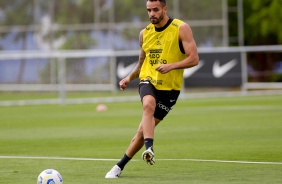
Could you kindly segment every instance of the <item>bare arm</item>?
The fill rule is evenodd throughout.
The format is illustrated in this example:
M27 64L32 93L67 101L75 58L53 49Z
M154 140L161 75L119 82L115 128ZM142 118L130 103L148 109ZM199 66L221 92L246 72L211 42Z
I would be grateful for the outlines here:
M145 53L142 48L143 40L143 30L142 30L139 35L139 43L141 48L139 56L139 59L137 64L130 74L119 82L120 88L122 90L124 90L130 81L134 80L134 79L139 77L140 71L143 63L146 56Z
M185 23L181 25L179 33L179 38L181 41L185 51L186 56L187 56L184 60L170 64L164 64L157 67L156 70L163 74L175 69L183 69L192 67L197 65L199 60L196 43L195 42L192 31L189 25Z

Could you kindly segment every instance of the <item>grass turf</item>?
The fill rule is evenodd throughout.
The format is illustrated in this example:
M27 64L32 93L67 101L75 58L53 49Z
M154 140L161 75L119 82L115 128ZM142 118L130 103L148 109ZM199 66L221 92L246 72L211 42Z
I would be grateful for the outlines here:
M137 153L133 161L128 164L119 179L103 179L106 173L117 161L71 160L36 159L32 157L96 158L117 159L121 158L131 139L135 133L141 117L141 102L119 103L107 103L108 108L107 112L95 112L96 104L72 105L61 106L57 105L23 106L11 107L0 107L0 178L0 183L7 184L21 183L25 184L36 183L36 178L41 171L48 168L54 168L62 174L65 184L108 183L214 183L281 183L282 161L282 115L282 96L269 96L216 98L179 100L177 104L167 117L156 129L154 146L156 157L156 166L147 166L141 159L141 153ZM188 159L221 160L262 162L271 162L279 164L259 164L227 163L203 161L199 162L188 160L165 160L167 159ZM1 156L25 156L30 157L25 159L15 158L5 158Z

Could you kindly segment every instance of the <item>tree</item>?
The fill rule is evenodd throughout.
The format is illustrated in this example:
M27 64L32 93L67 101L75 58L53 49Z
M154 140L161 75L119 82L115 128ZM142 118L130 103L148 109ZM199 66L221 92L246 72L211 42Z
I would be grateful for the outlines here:
M54 22L61 25L80 24L94 23L93 16L93 1L85 0L77 1L61 0L59 1L54 1ZM66 41L59 49L66 50L84 50L88 49L92 47L96 44L96 40L91 36L91 30L82 30L78 31L72 30L65 31L58 31L55 33L56 37L63 35L66 37ZM88 80L85 74L85 58L78 58L76 59L68 59L67 66L67 72L72 75L68 75L68 82L73 83L82 83Z
M282 44L282 26L281 22L282 18L282 10L281 12L282 4L282 0L258 0L254 1L250 0L245 0L244 3L245 25L245 43L248 45L273 45ZM269 81L278 82L282 82L282 73L274 73L276 63L281 61L282 53L250 53L248 56L248 60L249 66L252 66L257 72L257 76L251 77L250 75L250 80L267 82Z
M282 0L244 0L243 3L244 27L244 44L248 46L255 45L273 45L282 44L282 26L281 22L282 18ZM247 56L248 62L248 66L251 72L249 74L249 81L269 82L270 81L282 81L282 74L276 73L276 75L273 71L277 62L281 61L282 53L262 53L259 52L255 53L248 53ZM230 14L229 19L229 27L230 35L234 36L238 35L237 18L237 14ZM238 0L229 0L229 7L236 7Z
M281 22L282 18L282 0L244 0L244 5L245 27L245 41L247 45L269 45L282 44L282 26Z
M243 5L244 27L244 41L245 45L273 45L282 44L282 26L281 22L282 18L282 0L243 0ZM237 12L234 13L230 12L229 15L229 35L234 37L238 36ZM228 0L229 9L236 8L238 1L239 0Z
M12 0L10 1L1 1L0 4L1 9L4 13L5 16L0 22L1 25L9 26L20 25L27 26L26 28L28 31L28 26L33 24L34 20L33 15L33 6L35 5L28 0ZM21 48L22 50L26 50L27 45L27 41L29 34L29 32L20 30L15 31L17 32L9 32L1 33L1 36L4 37L8 35L13 35L13 41L16 42L21 43ZM20 61L19 71L17 77L17 83L21 83L22 81L26 62L25 58Z

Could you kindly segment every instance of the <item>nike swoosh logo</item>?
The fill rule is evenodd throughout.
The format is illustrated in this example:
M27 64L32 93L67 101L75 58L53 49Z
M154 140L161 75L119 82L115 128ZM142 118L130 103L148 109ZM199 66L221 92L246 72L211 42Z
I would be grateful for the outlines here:
M197 66L195 66L191 68L185 69L184 72L184 78L187 78L191 76L197 71L204 65L204 62L201 60L200 60Z
M230 70L237 64L237 60L235 59L232 60L225 64L221 66L220 67L219 61L216 60L213 65L213 67L212 71L215 78L219 78L226 74L229 70Z
M124 66L124 63L120 62L119 64L118 62L117 71L117 75L119 78L123 78L127 76L134 68L136 66L136 62L133 63L127 66Z

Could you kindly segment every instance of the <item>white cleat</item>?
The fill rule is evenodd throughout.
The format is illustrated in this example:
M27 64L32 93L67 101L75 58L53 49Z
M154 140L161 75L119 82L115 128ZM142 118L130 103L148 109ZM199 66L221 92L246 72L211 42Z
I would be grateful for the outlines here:
M106 174L105 178L119 178L119 177L121 173L122 172L120 167L117 165L116 165Z
M145 162L149 165L154 165L155 163L154 153L152 149L152 147L149 148L142 153L142 157Z

